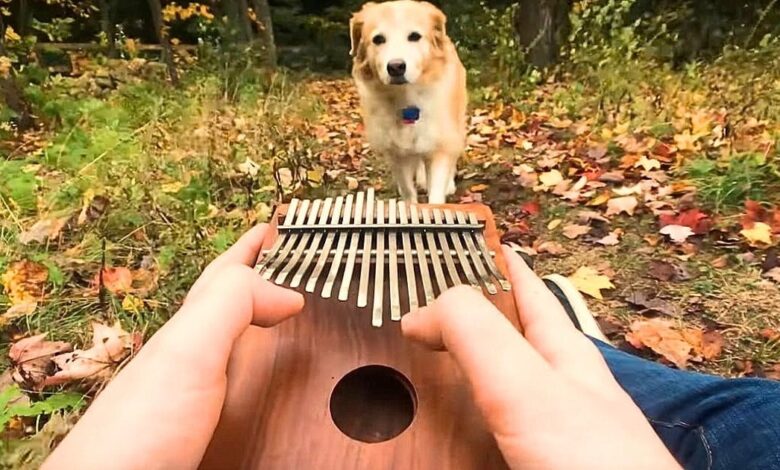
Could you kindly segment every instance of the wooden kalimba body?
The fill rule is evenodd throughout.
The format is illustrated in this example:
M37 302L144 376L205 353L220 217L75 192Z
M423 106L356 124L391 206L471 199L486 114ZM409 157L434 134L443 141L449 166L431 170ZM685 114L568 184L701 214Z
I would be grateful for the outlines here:
M277 209L257 272L269 281L304 292L306 304L301 314L272 329L251 328L237 343L228 368L228 393L220 421L201 468L326 469L501 469L507 466L474 404L467 383L448 353L429 351L403 338L400 327L401 314L430 303L444 290L457 284L474 285L518 328L519 322L492 216L488 207L478 204L431 206L376 200L372 189L365 193L321 200L296 200ZM480 312L473 312L475 322L480 321Z

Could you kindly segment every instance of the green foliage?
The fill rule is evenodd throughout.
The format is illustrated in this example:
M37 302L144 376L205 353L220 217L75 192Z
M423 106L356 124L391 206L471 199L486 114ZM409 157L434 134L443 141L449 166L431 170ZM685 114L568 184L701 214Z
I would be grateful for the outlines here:
M722 163L704 158L695 159L684 168L687 175L698 188L698 196L701 201L716 212L741 209L746 200L765 201L769 195L776 193L780 188L780 173L774 164L767 163L763 156L751 154L745 155L735 155Z
M3 177L0 181L0 196L8 200L9 204L19 209L20 213L30 213L36 210L37 204L37 196L38 182L33 173L25 169L25 163L22 161L6 160L8 161L0 161L0 173Z
M6 388L0 392L0 429L4 429L7 423L12 419L16 417L36 417L47 415L66 410L79 410L85 403L83 395L72 392L63 392L54 394L49 396L43 400L21 404L16 403L25 401L23 392L17 385L13 385Z

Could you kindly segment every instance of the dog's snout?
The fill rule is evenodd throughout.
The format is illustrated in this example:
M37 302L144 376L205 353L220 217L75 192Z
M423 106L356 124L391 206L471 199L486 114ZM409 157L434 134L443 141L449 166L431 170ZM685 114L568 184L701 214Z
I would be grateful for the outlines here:
M406 72L406 61L395 59L397 60L392 60L388 62L387 67L388 74L392 77L402 77Z

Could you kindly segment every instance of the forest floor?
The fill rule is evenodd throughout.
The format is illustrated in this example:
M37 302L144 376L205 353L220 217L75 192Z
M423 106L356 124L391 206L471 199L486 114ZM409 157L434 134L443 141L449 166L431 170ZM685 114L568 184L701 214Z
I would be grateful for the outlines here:
M48 421L40 417L64 409L78 410L97 379L107 378L171 315L202 268L252 224L268 220L275 202L292 197L321 197L374 186L384 197L396 194L387 170L363 141L356 91L348 78L284 75L253 80L194 69L178 90L153 77L160 69L142 61L85 65L79 77L57 79L29 89L41 127L1 143L0 262L3 375L0 403L7 466L33 465L51 442L72 424L76 411ZM610 339L622 349L675 366L733 376L759 376L780 379L780 264L776 247L780 239L779 110L772 105L776 72L752 69L752 79L742 79L732 70L712 66L693 80L679 72L619 91L562 77L515 94L496 86L473 89L467 150L458 170L456 202L481 202L492 207L505 242L515 244L534 256L537 272L569 275L586 297ZM56 359L75 347L108 360L76 369ZM117 338L117 350L106 352L89 345L104 338ZM10 347L41 332L47 339L26 340L27 349Z

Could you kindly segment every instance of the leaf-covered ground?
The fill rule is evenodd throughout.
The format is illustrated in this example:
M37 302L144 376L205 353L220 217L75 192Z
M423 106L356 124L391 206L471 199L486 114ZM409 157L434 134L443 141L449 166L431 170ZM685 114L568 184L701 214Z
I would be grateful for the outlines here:
M195 68L187 73L182 89L173 89L159 79L159 66L139 60L98 65L85 63L80 77L56 79L28 90L41 126L35 131L0 142L0 263L3 385L0 394L0 423L5 423L5 466L34 465L58 434L66 431L86 399L174 312L201 269L252 224L267 220L275 202L293 197L317 197L372 186L387 196L396 194L388 172L363 140L355 89L346 77L272 76ZM610 339L622 348L666 364L730 375L780 377L780 208L778 142L780 138L779 67L725 63L686 72L650 71L646 81L615 86L566 75L518 91L495 86L473 88L468 148L459 168L457 201L480 201L492 207L505 239L534 256L537 272L569 275L585 295ZM72 410L54 420L38 419L60 410Z

